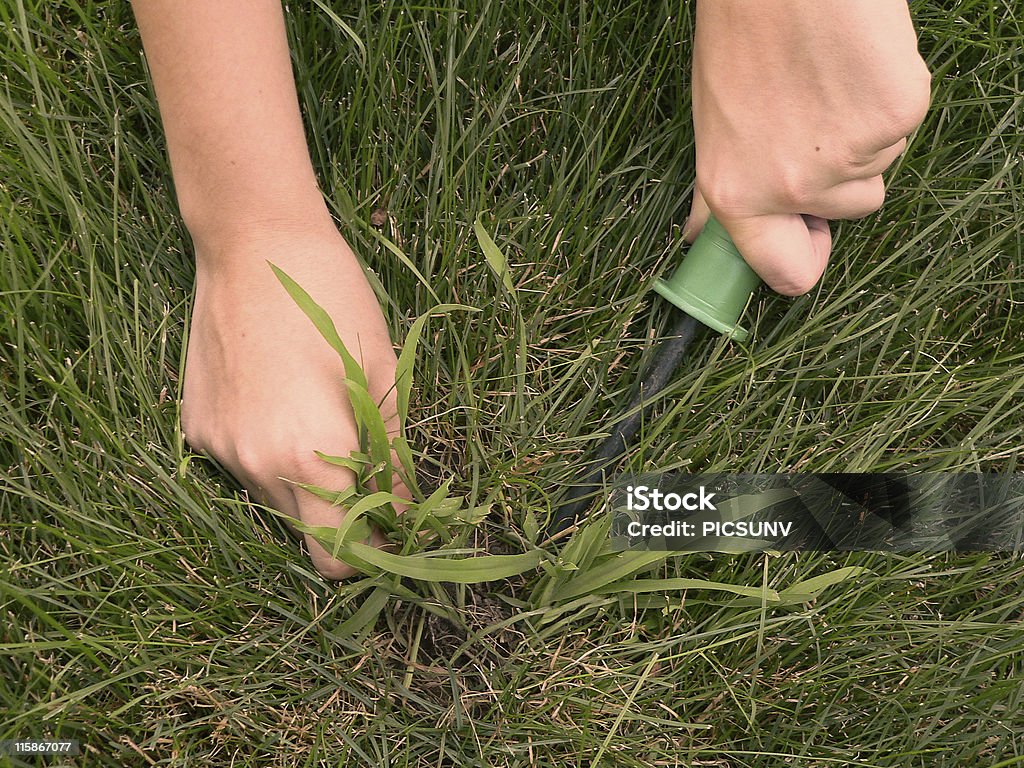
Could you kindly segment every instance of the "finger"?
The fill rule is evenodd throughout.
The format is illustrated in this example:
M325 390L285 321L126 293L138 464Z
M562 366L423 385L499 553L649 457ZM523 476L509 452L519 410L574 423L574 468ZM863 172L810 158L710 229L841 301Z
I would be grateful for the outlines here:
M337 528L341 523L346 513L346 509L340 505L332 503L303 488L293 485L291 491L295 517L307 525ZM355 575L358 571L342 561L331 556L330 552L310 534L304 534L304 538L311 560L319 573L328 579L339 580ZM354 486L355 476L352 471L342 467L326 466L324 471L315 476L311 484L334 491L341 491Z
M905 137L896 143L880 150L865 157L863 162L854 162L852 170L855 178L865 179L880 175L894 163L906 149L907 140Z
M772 289L784 295L796 296L808 292L820 278L826 266L831 248L831 237L827 221L819 217L790 214L782 214L721 221L731 236L737 248L748 263Z
M683 237L685 241L692 243L695 238L699 235L706 223L710 215L710 210L699 189L695 186L689 217L686 222L683 229Z
M818 200L808 206L807 213L826 219L857 219L868 215L876 211L882 206L885 196L885 184L880 174L871 178L850 180L837 185L821 193Z
M294 525L292 520L297 519L297 510L293 496L285 485L279 479L270 485L276 493L264 483L257 479L255 474L245 470L237 460L231 464L229 472L245 490L248 498L254 503L282 514L275 515L285 526L289 533L297 539L301 539L302 535Z
M233 471L246 488L251 498L261 505L272 508L286 515L283 521L288 530L296 539L304 542L311 561L318 572L327 579L340 580L356 574L357 570L340 560L333 558L327 550L312 536L299 531L290 520L298 520L310 525L331 525L331 523L309 522L320 518L315 514L310 514L308 510L304 513L292 488L317 500L322 501L309 492L280 480L281 486L276 494L267 491L264 486L256 482L244 472ZM317 482L322 487L332 487ZM325 505L329 506L328 502L321 502Z

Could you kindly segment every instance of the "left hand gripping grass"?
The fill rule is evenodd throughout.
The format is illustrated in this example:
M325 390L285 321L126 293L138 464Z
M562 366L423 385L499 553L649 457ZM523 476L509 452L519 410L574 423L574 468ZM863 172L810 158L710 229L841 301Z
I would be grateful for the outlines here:
M397 364L395 385L398 410L399 434L390 438L380 409L369 393L365 373L345 346L329 314L283 270L270 264L279 281L344 363L346 386L358 431L360 450L343 457L317 453L324 461L353 470L357 480L350 488L334 490L303 484L299 486L347 510L339 527L311 526L293 520L296 528L317 538L333 556L369 575L384 573L429 582L479 583L507 578L537 568L545 554L540 549L513 555L469 555L462 546L468 534L486 513L486 508L465 506L463 498L450 495L450 479L428 496L418 486L414 454L405 436L415 355L424 326L431 315L459 310L479 311L463 304L440 304L418 318L411 326ZM366 545L373 524L388 538L390 551ZM396 475L407 485L411 498L400 497L391 492ZM425 552L424 547L441 540L441 548ZM401 515L396 512L396 503L407 507ZM374 480L378 491L369 491L370 480Z

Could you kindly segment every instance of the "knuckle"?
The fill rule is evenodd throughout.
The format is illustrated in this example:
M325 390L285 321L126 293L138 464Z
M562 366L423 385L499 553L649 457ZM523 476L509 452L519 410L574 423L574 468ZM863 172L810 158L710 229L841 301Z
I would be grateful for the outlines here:
M264 441L255 437L247 437L236 440L234 448L237 465L249 478L260 480L267 476L269 470L272 465L269 452Z
M851 137L839 146L833 159L833 170L840 179L844 180L857 179L866 166L876 161L879 155L876 135L868 136L866 133L855 137Z
M336 443L307 443L288 447L279 461L278 475L292 481L326 487L338 492L355 483L355 475L350 469L331 465L317 454L318 451L324 455L348 457L350 449L339 449Z
M327 431L322 427L303 430L292 427L275 433L271 431L250 432L236 437L234 447L237 465L249 477L259 482L273 482L279 479L316 484L322 480L328 470L328 465L317 453L338 456L346 456L358 447L358 438L347 429ZM329 470L331 477L352 473L340 467L334 467Z
M748 199L744 191L746 186L729 176L718 173L702 172L698 166L697 177L697 183L706 203L710 209L726 216L738 214L746 210Z
M894 89L892 98L880 111L881 138L892 144L915 131L924 120L930 105L931 91L931 75L922 61L920 68L908 74L898 87Z
M329 453L328 446L321 442L314 439L291 438L283 440L276 446L274 458L275 465L278 469L291 472L302 478L308 477L313 469L323 461L317 456L316 451Z
M330 455L338 455L338 451L332 450L331 444L310 440L288 441L275 449L274 462L275 471L280 475L301 482L315 482L317 475L322 473L326 463L317 455L317 451Z
M331 439L322 440L305 438L300 441L292 441L283 446L277 459L277 475L291 481L310 484L327 488L334 491L342 491L356 482L356 475L351 469L331 464L317 454L346 457L358 447L358 442L354 441L340 445L335 434Z
M924 120L930 105L931 93L931 75L922 60L919 67L912 68L889 86L885 93L875 100L870 111L864 114L859 122L851 124L845 132L845 141L839 152L840 163L854 167L873 158L881 147L890 147L914 132Z
M782 168L777 175L775 192L785 212L802 213L813 203L813 196L812 185L809 181L805 172L795 167Z
M909 91L906 95L909 116L912 120L914 129L924 120L930 106L931 98L931 88L932 76L922 58L918 66L912 75L910 81Z

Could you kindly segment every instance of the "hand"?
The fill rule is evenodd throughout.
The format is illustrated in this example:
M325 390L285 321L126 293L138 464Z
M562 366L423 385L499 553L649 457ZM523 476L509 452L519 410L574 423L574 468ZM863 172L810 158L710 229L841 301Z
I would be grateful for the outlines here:
M267 264L268 259L286 272L330 313L344 343L366 371L371 396L379 403L392 431L397 433L397 411L393 386L396 358L379 305L347 243L329 221L321 225L251 227L243 238L197 248L197 287L188 346L181 424L190 445L213 456L245 486L255 500L315 526L337 526L345 513L287 480L339 490L353 485L351 471L325 463L313 451L345 456L360 446L344 383L344 365L288 294ZM339 579L354 574L354 569L334 558L308 535L304 538L316 569L327 578ZM396 483L395 493L407 495L403 485Z
M828 219L860 218L880 208L886 195L881 173L904 151L907 136L923 121L930 99L930 75L917 49L917 41L905 0L878 0L869 3L852 0L699 0L693 64L693 113L696 147L697 187L685 236L692 240L704 225L710 209L730 234L745 259L770 287L788 296L808 292L822 275L832 247Z

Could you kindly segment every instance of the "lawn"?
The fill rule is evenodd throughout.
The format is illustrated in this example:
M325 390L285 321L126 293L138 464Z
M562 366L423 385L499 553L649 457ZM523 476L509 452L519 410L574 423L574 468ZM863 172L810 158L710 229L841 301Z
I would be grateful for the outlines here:
M1012 554L706 554L679 556L611 578L599 516L562 548L543 533L564 489L624 405L671 313L649 286L678 260L694 174L688 79L693 4L672 2L516 0L416 6L401 2L290 4L287 23L314 165L341 228L370 271L396 341L440 302L481 308L432 317L418 345L409 433L428 478L489 513L461 543L497 554L541 552L545 567L479 586L430 583L383 574L336 584L320 579L276 516L251 504L233 481L182 442L177 412L193 275L190 239L178 219L158 114L128 3L6 1L0 12L0 564L0 739L67 737L84 745L73 766L1007 766L1024 764L1024 567ZM795 300L763 290L744 318L754 332L745 345L704 333L644 427L626 468L696 471L1018 471L1024 413L1024 252L1024 82L1024 22L1015 0L911 3L933 79L932 110L890 173L888 204L874 217L835 225L834 259L817 289ZM485 257L478 231L487 232L507 262L507 286ZM831 573L835 583L813 592L804 581Z

